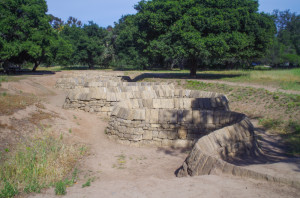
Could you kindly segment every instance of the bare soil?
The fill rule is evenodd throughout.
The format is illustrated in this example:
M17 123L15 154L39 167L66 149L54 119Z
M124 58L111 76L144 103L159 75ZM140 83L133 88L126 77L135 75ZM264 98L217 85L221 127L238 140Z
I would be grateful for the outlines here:
M193 177L177 178L174 173L182 164L189 152L188 150L182 149L147 147L129 147L108 139L104 132L108 120L99 116L81 111L68 110L62 109L66 92L54 88L55 82L63 72L59 72L53 75L31 76L17 82L2 83L2 87L10 93L32 93L42 99L43 108L32 106L8 116L0 117L1 125L18 128L20 135L10 134L8 127L4 131L0 126L0 140L1 146L6 142L13 141L6 137L18 137L31 132L29 127L21 121L30 117L31 113L41 110L54 116L41 122L49 125L58 133L63 133L65 139L72 143L84 143L90 148L89 155L80 161L77 167L80 171L78 182L72 187L68 187L66 197L153 197L268 197L300 197L300 190L286 185L229 176L221 176L209 175ZM256 132L267 157L263 160L238 164L247 168L277 176L286 177L300 182L300 159L286 156L278 136L270 136L261 129L257 128ZM44 190L39 194L21 195L27 197L56 197L53 187ZM82 185L92 178L91 186L82 189Z

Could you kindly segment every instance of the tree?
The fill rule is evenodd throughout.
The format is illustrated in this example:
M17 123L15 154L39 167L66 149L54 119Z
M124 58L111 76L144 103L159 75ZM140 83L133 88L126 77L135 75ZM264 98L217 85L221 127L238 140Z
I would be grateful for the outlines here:
M89 23L82 26L81 22L74 17L70 17L66 25L65 23L62 33L62 37L72 45L73 53L72 57L69 62L74 65L79 63L83 64L88 65L90 69L94 69L94 65L101 65L105 62L109 52L107 50L107 36L109 31L104 28L100 27L95 23L91 21Z
M121 67L125 65L130 66L133 68L137 69L141 69L141 65L145 67L147 66L148 62L148 58L143 51L144 47L139 43L143 40L140 39L140 35L138 27L135 21L135 15L125 15L127 16L122 16L118 23L115 24L115 27L113 33L113 40L115 52L117 56L117 61L119 65Z
M0 3L0 41L1 45L0 56L1 62L11 62L17 64L21 64L27 61L34 63L33 71L35 71L42 61L49 59L52 55L50 51L51 40L53 40L55 33L52 29L50 23L51 17L46 15L47 9L47 5L45 0L2 0Z
M255 0L157 0L147 1L141 0L135 7L137 14L125 19L125 23L132 25L129 30L125 27L119 34L119 38L126 32L132 32L136 36L128 43L135 48L139 56L146 57L149 64L159 66L177 62L185 62L189 65L191 76L196 76L197 65L214 65L231 66L240 62L248 63L251 59L263 56L275 33L275 27L273 22L271 16L263 13L258 13L258 2Z
M277 29L277 34L274 36L272 44L269 49L266 58L263 59L263 62L277 66L287 63L295 66L300 64L300 16L295 13L292 13L288 10L283 11L275 10L273 12L273 19L276 25Z

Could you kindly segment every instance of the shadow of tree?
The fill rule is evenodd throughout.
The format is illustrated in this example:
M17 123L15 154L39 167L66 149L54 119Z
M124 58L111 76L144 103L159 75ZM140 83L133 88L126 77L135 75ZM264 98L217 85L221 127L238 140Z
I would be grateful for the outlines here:
M161 147L157 148L157 152L159 153L163 153L171 156L178 156L176 155L185 153L188 154L191 149L192 148L177 148L173 146L167 148L165 147Z
M145 73L141 74L132 79L130 77L126 76L124 76L124 80L125 78L127 79L131 82L136 82L142 80L146 78L153 78L170 79L216 79L229 78L233 78L241 76L242 75L230 74L212 74L208 73L204 74L196 74L198 75L194 78L190 77L191 76L187 73Z
M11 74L8 75L10 76L15 76L30 75L38 75L36 76L43 75L53 75L57 73L53 71L40 70L33 72L31 70L25 69L23 69L21 70ZM0 71L0 75L7 75L7 74L2 71Z

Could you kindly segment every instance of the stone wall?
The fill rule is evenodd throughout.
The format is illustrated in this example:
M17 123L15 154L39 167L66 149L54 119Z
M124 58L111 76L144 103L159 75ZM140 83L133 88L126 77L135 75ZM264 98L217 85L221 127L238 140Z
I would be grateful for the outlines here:
M75 71L77 72L72 72L67 74L63 74L60 79L58 79L55 86L56 88L65 89L72 89L84 87L88 84L91 83L96 83L98 82L103 83L118 82L122 82L122 75L119 73L112 73L100 71Z
M107 83L106 82L102 83L89 83L88 86L90 87L78 88L69 91L64 104L64 108L69 109L76 109L83 110L89 112L95 112L104 115L110 115L111 112L114 105L121 101L129 99L146 98L151 97L149 98L157 97L157 94L164 95L170 95L170 90L174 88L173 85L164 84L160 85L156 83L129 83L123 82L119 83L115 82L111 82Z
M121 101L124 101L137 103L136 99L163 99L161 100L153 100L155 107L162 106L171 106L171 108L182 108L191 105L195 108L222 110L228 110L228 100L224 95L215 93L196 91L175 89L173 84L158 85L154 84L120 83L114 83L115 86L109 86L113 83L104 83L103 87L93 87L77 88L70 91L65 100L64 108L69 109L77 109L89 112L95 112L104 115L110 115L111 112L114 105Z
M244 118L245 115L233 112L227 111L227 101L225 97L223 99L223 104L220 102L216 102L219 98L221 102L223 97L218 98L184 98L162 99L136 99L123 101L114 107L111 116L106 133L111 137L126 144L138 145L149 144L160 146L165 146L188 147L193 145L196 140L215 130L234 123Z
M77 88L86 87L94 83L100 83L102 84L114 82L121 82L121 77L117 77L101 76L96 77L96 76L91 77L89 76L76 76L78 77L74 77L62 78L58 79L56 83L56 88L65 89L73 89Z

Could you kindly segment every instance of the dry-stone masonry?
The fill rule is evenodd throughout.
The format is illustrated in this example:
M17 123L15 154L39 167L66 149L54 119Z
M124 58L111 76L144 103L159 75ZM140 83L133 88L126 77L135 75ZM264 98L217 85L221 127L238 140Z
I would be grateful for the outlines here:
M89 83L83 88L77 88L69 91L63 108L70 109L78 109L83 110L89 112L95 112L104 115L110 115L112 110L113 106L120 102L128 99L147 98L152 98L167 96L172 97L171 93L174 88L173 85L153 83L145 83L117 82L108 82L100 83Z
M84 71L85 72L80 72L76 71L78 72L67 73L69 74L63 74L61 78L57 80L56 84L56 88L65 89L71 89L83 87L91 82L95 83L99 82L103 83L108 82L121 82L122 78L122 77L115 74L105 73L97 71L90 72Z
M177 177L202 175L207 174L228 174L289 184L300 187L299 182L294 182L281 178L277 178L264 174L259 173L228 163L228 161L233 160L237 157L250 156L254 157L258 156L261 152L254 135L254 131L253 126L249 120L244 114L229 111L227 97L221 94L208 92L190 90L176 89L173 84L163 83L146 83L122 82L122 77L111 73L99 72L75 72L64 76L56 82L56 87L66 89L70 89L65 101L64 108L83 110L89 112L94 112L110 116L109 123L105 133L111 138L128 145L149 145L183 147L193 147L190 153L177 173Z
M128 144L139 145L151 144L159 146L168 146L185 147L192 146L196 140L209 133L224 126L226 126L234 123L241 119L241 114L228 111L227 100L223 95L222 97L210 98L195 98L143 99L136 99L126 100L113 107L113 109L107 130L107 134L118 141Z

